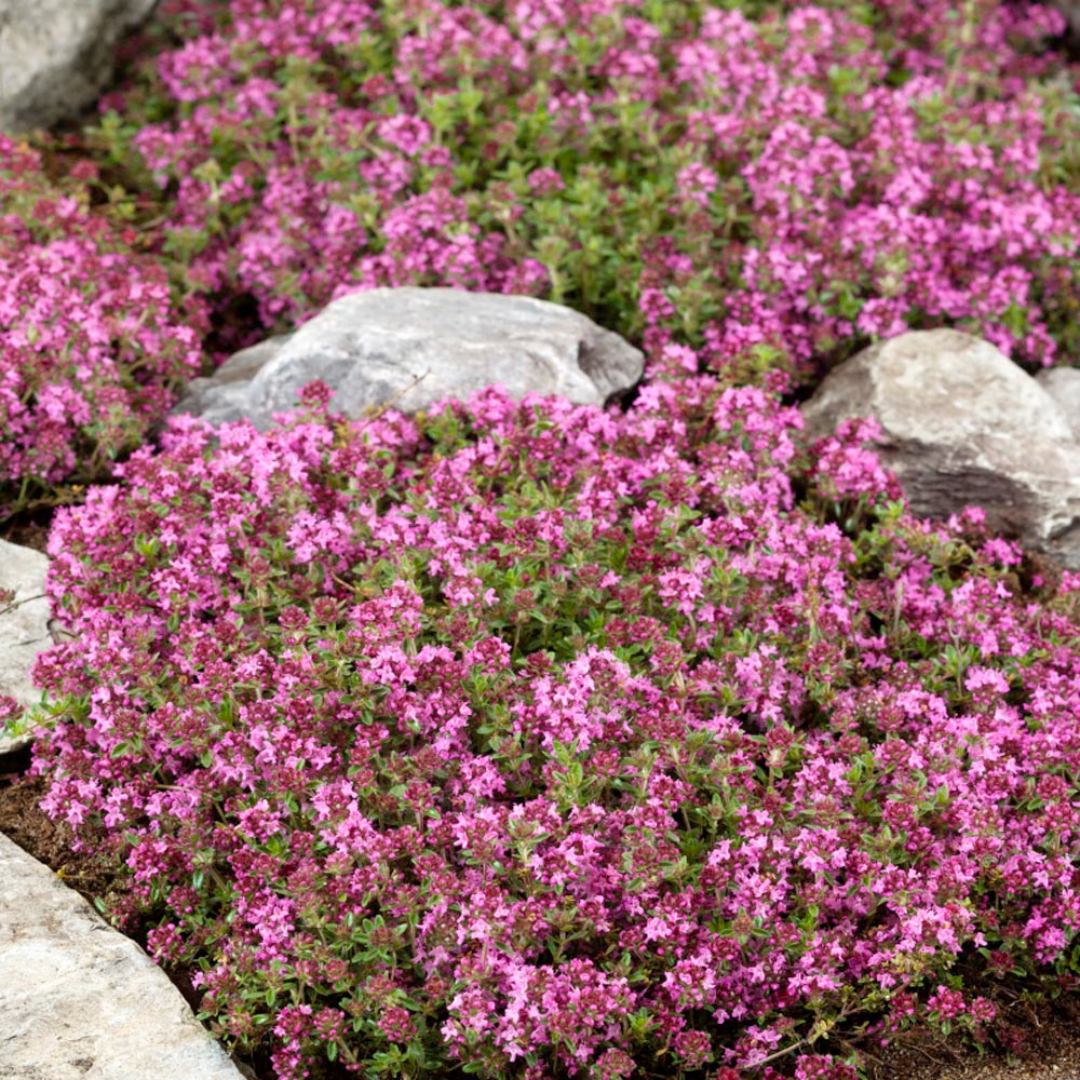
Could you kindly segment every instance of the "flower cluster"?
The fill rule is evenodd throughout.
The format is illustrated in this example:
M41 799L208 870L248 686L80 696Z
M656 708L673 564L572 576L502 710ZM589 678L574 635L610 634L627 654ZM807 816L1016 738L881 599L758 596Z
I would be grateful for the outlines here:
M204 1013L228 1042L270 1049L281 1080L294 1080L331 1061L356 1072L463 1065L485 1077L629 1076L636 1067L741 1076L850 1079L853 1065L836 1047L867 1026L882 1039L920 1019L982 1026L995 1016L987 994L1003 970L1068 979L1080 914L1075 776L1080 766L1080 661L1071 577L1052 606L1029 605L1009 583L1020 553L984 533L976 512L938 528L913 520L891 499L854 426L823 445L804 447L797 413L761 391L697 377L649 386L625 415L535 398L517 404L495 389L411 421L393 413L353 426L325 413L325 393L307 393L305 414L279 430L173 421L162 452L140 451L121 467L122 481L57 514L48 591L73 639L43 655L35 674L53 700L33 766L47 782L46 810L74 826L104 824L127 875L118 918L150 920L149 948L160 961L196 969ZM858 522L839 520L857 497Z
M1080 575L1026 593L1024 556L969 511L943 524L910 518L895 479L865 447L874 426L855 422L810 446L784 397L872 338L949 324L983 335L1034 368L1080 349L1080 130L1070 68L1042 47L1064 24L1051 7L1023 2L524 0L370 2L366 0L163 0L158 31L99 120L64 147L0 140L0 470L6 513L107 474L115 481L55 515L48 594L69 637L40 658L35 676L48 695L33 756L47 812L116 856L115 919L144 931L154 957L193 974L206 1020L231 1045L270 1055L277 1078L466 1071L493 1078L707 1076L714 1080L853 1080L860 1046L885 1043L917 1024L1009 1041L998 1006L1008 993L1074 986L1079 969ZM646 347L649 379L625 414L492 390L409 419L391 411L351 424L332 414L326 386L307 387L300 415L268 432L173 419L155 447L139 446L200 360L297 323L349 290L409 283L531 294L568 303Z
M222 312L256 304L260 324L234 327L233 345L305 319L336 294L379 285L434 284L539 295L567 304L652 347L655 377L670 371L660 348L669 342L699 348L707 366L745 379L780 366L810 375L870 340L912 328L952 325L982 335L1031 366L1077 350L1076 258L1080 216L1076 100L1057 60L1036 50L1065 24L1049 5L988 0L904 0L886 5L823 2L643 4L624 0L450 4L435 0L377 6L364 0L251 0L213 7L173 0L175 43L146 65L124 94L125 122L108 127L110 154L150 169L160 184L166 250L192 264L191 273Z
M121 229L89 208L86 185L97 178L96 165L83 159L61 187L47 179L40 153L0 135L0 514L0 518L41 500L55 501L59 484L101 480L115 457L143 443L149 428L175 399L176 388L198 371L201 359L201 316L197 302L181 312L172 295L165 271L156 258L138 251L136 233Z

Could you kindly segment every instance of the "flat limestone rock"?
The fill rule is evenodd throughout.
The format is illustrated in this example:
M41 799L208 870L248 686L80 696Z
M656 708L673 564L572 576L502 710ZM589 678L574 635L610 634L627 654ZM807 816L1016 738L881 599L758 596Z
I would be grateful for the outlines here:
M61 883L52 871L26 854L8 838L0 834L0 1079L17 1080L242 1080L242 1074L196 1020L179 991L135 943L107 925L81 896Z
M10 610L4 611L6 605L0 601L0 696L10 696L26 707L40 702L41 692L32 686L30 673L37 654L53 644L48 625L50 614L49 601L44 596L44 586L49 560L43 553L0 540L0 590L15 589L15 606ZM16 750L30 741L29 735L16 739L4 736L0 727L0 755Z
M140 24L154 8L156 0L0 0L0 130L13 134L48 127L79 112L95 100L113 72L116 45L121 37Z
M574 310L530 297L468 292L446 288L377 288L342 297L291 334L266 340L229 358L211 377L196 379L173 412L200 416L214 424L247 418L263 431L270 425L273 413L296 408L298 390L316 378L335 390L330 409L358 420L371 410L388 405L410 414L447 397L464 399L479 390L499 383L517 400L530 391L562 395L576 403L602 405L636 384L643 371L643 353Z
M1080 449L1064 411L1042 385L986 341L949 329L907 333L872 346L831 371L802 410L808 438L830 434L839 422L854 417L876 416L884 438L875 448L882 463L896 472L914 514L943 520L970 504L984 508L991 528L1055 559L1071 570L1080 569Z

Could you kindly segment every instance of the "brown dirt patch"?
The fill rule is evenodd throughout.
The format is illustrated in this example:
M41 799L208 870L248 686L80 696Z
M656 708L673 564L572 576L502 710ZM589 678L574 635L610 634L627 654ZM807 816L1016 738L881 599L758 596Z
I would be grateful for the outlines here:
M1023 1040L1021 1052L1010 1057L1001 1051L980 1052L964 1045L958 1037L944 1038L923 1032L909 1033L877 1056L879 1060L869 1063L867 1071L871 1080L1080 1080L1080 997L1072 993L1056 1002L1045 1002L1035 1006L1019 1002L1006 1012L1008 1021Z
M33 514L21 514L0 522L0 539L15 544L31 548L41 552L45 552L52 515L51 511L40 511Z
M107 895L115 875L114 866L91 841L83 851L71 851L72 831L66 824L53 822L37 805L44 794L44 782L40 779L20 775L29 757L28 750L0 758L0 831L34 857L58 874L62 880L92 902L95 897Z

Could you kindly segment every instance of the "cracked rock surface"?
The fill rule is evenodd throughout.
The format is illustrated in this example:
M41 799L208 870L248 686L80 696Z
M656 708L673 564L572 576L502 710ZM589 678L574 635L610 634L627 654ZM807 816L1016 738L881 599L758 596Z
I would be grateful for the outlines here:
M0 1079L13 1080L242 1080L242 1074L199 1024L177 988L135 943L107 925L84 899L61 882L56 875L0 833Z

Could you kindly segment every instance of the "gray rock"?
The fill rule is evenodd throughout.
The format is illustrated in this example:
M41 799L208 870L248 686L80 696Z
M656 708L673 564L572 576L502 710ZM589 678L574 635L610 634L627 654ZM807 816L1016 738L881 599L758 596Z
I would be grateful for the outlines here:
M10 696L26 707L40 702L41 692L33 687L29 676L36 655L54 643L49 630L50 607L44 596L44 584L49 561L47 556L35 550L0 540L0 590L14 590L16 594L12 608L0 601L0 696ZM0 754L13 751L30 741L28 735L17 739L5 736L0 726Z
M240 1072L197 1021L179 991L135 943L106 924L83 898L66 886L53 873L4 836L0 837L0 1077L22 1080L146 1080L153 1077L193 1080L241 1080Z
M569 308L532 298L434 288L377 288L343 297L289 335L271 339L231 356L213 376L194 380L188 392L173 411L201 416L215 424L245 417L265 431L273 413L296 407L298 390L317 378L335 390L331 408L356 420L370 410L387 405L412 413L447 397L462 399L485 387L500 384L518 400L529 391L563 395L578 404L603 404L633 386L643 372L643 355L618 336Z
M116 43L149 15L157 0L0 0L0 130L15 133L50 127L63 118L73 116L94 101L113 73Z
M1072 432L1073 438L1080 441L1080 370L1068 367L1054 367L1039 372L1035 377L1036 381L1053 399L1066 418Z
M992 528L1054 558L1070 569L1080 569L1080 452L1065 414L1047 391L991 344L955 330L908 333L868 348L830 373L803 408L807 438L830 434L842 419L874 415L882 428L883 441L877 448L882 463L896 471L914 514L943 519L967 505L981 505Z

